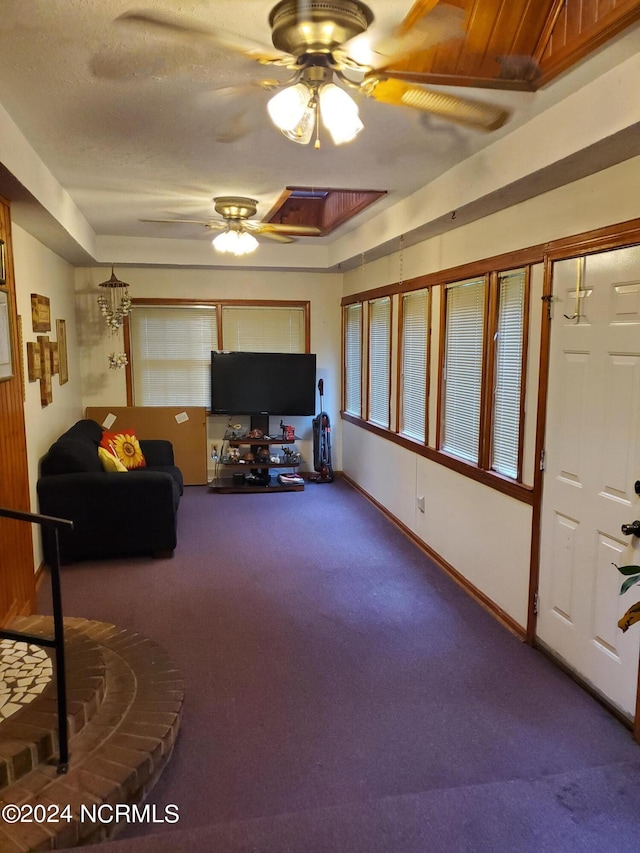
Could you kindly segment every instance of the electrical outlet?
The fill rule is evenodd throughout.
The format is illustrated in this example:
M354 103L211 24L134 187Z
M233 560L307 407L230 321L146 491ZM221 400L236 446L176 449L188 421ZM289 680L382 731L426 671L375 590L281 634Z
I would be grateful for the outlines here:
M420 512L425 513L425 497L423 496L418 496L416 501L417 507Z

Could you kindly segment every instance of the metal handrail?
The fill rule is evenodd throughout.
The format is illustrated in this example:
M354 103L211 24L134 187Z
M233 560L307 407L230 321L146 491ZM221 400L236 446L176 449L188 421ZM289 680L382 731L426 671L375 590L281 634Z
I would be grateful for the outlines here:
M45 536L52 538L50 552L52 556L50 567L54 630L54 638L49 638L0 628L0 638L30 643L41 646L54 649L56 658L56 672L59 755L57 765L57 774L67 774L69 765L68 733L64 633L60 579L59 528L73 529L73 522L69 520L43 515L13 510L0 507L0 517L4 517L41 525Z

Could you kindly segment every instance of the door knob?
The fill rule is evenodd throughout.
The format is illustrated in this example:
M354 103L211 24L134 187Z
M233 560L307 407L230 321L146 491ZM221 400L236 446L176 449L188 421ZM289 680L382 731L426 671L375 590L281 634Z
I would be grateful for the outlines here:
M624 535L631 535L640 536L640 520L636 520L630 524L622 524L621 530Z

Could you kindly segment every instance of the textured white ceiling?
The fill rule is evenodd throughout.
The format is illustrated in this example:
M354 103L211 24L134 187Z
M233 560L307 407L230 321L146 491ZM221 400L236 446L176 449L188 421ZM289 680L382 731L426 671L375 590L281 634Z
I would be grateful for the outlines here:
M211 235L199 226L142 224L140 218L213 217L213 195L248 195L259 200L258 217L265 215L287 185L324 186L388 190L388 196L323 241L333 241L425 186L484 147L507 135L624 58L638 43L622 41L618 53L603 53L538 94L467 90L462 93L513 107L512 120L493 135L467 130L408 110L362 99L361 114L366 128L352 144L336 148L326 136L319 151L287 141L271 124L264 108L269 96L254 83L286 72L265 67L221 48L114 25L114 18L131 8L171 11L186 19L217 26L270 45L268 16L273 0L193 0L184 3L165 0L9 0L2 0L0 18L0 103L41 160L79 208L96 235L205 242ZM370 0L370 6L380 22L400 21L412 6L411 0Z

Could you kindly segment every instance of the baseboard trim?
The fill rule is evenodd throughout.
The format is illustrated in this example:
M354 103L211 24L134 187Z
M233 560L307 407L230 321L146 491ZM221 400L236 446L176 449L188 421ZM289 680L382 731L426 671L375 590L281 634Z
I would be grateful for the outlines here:
M524 642L527 640L526 628L520 625L485 594L476 587L457 570L394 515L382 504L374 498L348 475L342 472L341 478L361 494L394 524L442 570L447 574L472 598L493 616L508 630Z
M536 639L533 647L547 658L560 669L618 720L628 728L634 732L634 739L640 744L640 736L636 731L634 727L634 720L605 697L588 681L575 672L566 662L563 658L559 656L540 640Z

